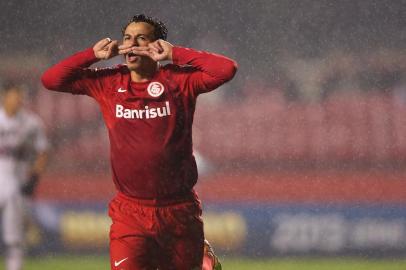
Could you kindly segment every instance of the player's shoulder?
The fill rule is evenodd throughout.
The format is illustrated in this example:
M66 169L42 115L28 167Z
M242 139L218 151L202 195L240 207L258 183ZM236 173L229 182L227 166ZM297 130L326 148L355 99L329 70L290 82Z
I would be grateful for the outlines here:
M190 73L197 70L195 68L189 65L180 65L169 63L170 64L163 65L161 68L162 72L164 73L181 74Z
M129 71L126 65L120 64L118 65L117 65L109 67L98 67L92 68L87 70L89 76L106 77L113 77L120 74L128 73Z

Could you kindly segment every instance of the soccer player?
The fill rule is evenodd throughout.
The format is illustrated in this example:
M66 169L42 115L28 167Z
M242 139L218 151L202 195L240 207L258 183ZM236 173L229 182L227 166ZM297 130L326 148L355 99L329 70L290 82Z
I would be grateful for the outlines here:
M23 100L23 91L19 86L12 84L6 84L0 92L1 99L0 118L0 207L2 222L2 235L6 248L5 260L6 266L6 270L20 270L23 262L24 246L24 227L25 199L33 195L40 176L45 168L47 156L47 142L41 121L36 115L22 108Z
M167 28L162 22L142 14L133 17L124 27L122 44L118 46L118 41L105 38L98 42L92 47L68 57L47 70L42 77L43 85L48 89L57 91L88 95L97 101L101 109L108 131L110 142L111 163L113 180L118 191L117 196L109 203L109 214L112 220L110 232L110 249L111 269L136 270L140 269L181 270L202 269L204 242L203 223L201 217L201 204L194 190L198 175L192 149L192 125L197 96L212 90L233 78L237 67L233 60L216 54L175 46L166 41L167 35ZM117 55L124 55L125 65L102 69L90 69L91 65L101 60L109 59ZM173 64L160 65L159 61L172 61Z

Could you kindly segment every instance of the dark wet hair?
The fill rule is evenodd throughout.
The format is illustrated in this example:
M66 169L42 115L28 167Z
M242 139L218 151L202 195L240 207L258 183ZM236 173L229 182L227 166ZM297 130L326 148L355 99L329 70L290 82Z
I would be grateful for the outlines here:
M122 33L124 36L125 31L129 24L133 23L142 22L148 23L154 27L154 35L156 39L161 39L166 40L167 38L168 30L164 23L157 19L143 14L138 14L134 16L128 22L122 29Z

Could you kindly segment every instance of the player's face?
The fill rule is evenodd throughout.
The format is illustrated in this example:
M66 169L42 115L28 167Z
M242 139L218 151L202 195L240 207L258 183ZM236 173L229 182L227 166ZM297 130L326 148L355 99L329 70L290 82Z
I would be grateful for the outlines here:
M3 105L5 109L9 114L13 115L18 112L21 107L23 103L23 94L21 90L17 89L9 89L5 94L3 98Z
M144 22L136 22L129 24L125 30L123 38L123 45L138 46L148 46L149 43L155 41L154 30L154 26ZM138 56L128 52L125 56L126 63L129 69L133 70L137 69L143 65L150 63L153 60L148 57L144 56Z

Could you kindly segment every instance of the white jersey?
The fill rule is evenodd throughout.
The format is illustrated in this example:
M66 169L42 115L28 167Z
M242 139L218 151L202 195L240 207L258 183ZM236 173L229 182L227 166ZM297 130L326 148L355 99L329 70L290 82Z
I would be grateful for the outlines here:
M19 190L20 183L25 180L25 179L30 161L34 157L36 153L44 151L47 149L48 145L41 120L34 114L25 110L20 110L14 117L9 117L5 112L3 108L0 108L0 190L3 190L0 195L1 197Z

